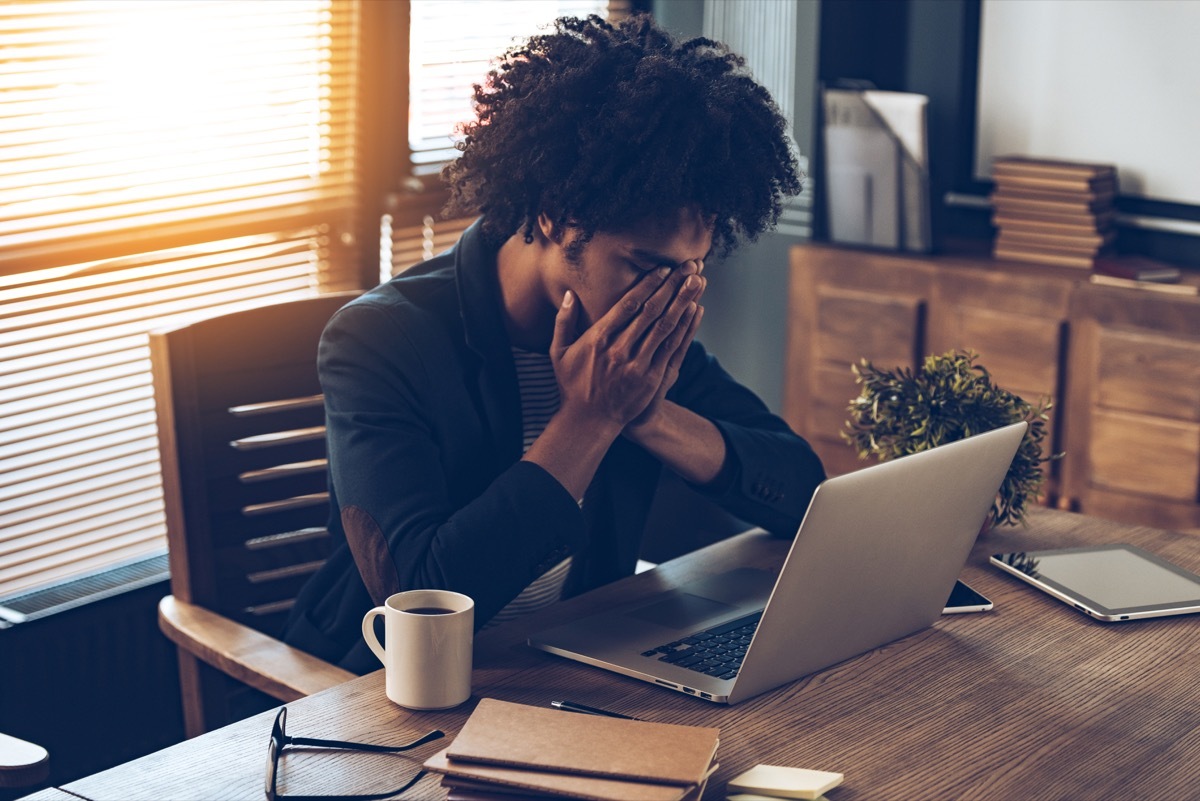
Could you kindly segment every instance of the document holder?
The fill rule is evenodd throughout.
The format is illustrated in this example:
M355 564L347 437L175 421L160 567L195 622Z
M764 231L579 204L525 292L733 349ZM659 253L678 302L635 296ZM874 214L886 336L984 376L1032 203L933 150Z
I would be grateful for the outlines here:
M823 91L827 213L830 239L835 242L914 252L928 252L931 248L927 138L927 97L923 95L867 89L830 88Z

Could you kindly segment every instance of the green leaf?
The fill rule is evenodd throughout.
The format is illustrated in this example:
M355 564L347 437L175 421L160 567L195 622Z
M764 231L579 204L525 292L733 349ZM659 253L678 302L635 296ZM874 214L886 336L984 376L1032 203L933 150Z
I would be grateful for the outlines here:
M991 516L996 525L1023 522L1026 505L1038 499L1046 478L1041 465L1063 454L1045 456L1042 449L1052 402L1043 396L1034 405L996 385L974 351L966 350L926 356L917 372L900 366L890 371L878 368L865 358L851 366L860 395L848 403L849 418L840 436L855 448L860 458L893 459L1026 419L1029 428L994 503Z

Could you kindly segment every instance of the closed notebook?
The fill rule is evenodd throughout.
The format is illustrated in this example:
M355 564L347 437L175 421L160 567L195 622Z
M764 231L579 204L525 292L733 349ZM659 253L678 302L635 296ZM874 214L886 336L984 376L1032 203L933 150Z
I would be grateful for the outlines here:
M529 796L579 799L583 801L685 801L694 787L639 782L601 777L551 772L540 770L458 762L448 759L445 749L426 760L424 767L430 771L445 774L450 786L478 792L503 788Z
M718 744L719 729L639 721L580 714L483 698L446 752L451 762L464 762L679 785L694 785L701 782L711 766Z
M537 794L528 794L517 791L509 792L501 791L494 785L488 786L486 790L443 782L443 787L447 790L446 801L563 801L564 796ZM699 785L687 792L679 801L701 801L704 785Z

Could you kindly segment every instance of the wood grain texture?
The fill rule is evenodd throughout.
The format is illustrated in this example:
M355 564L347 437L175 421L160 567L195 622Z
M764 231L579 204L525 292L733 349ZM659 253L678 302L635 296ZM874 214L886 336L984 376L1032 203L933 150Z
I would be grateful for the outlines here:
M891 254L805 246L791 249L790 320L784 400L784 418L814 447L830 475L850 472L869 464L858 460L854 450L841 438L850 399L859 393L850 367L864 357L880 367L913 367L923 348L927 300L931 292L930 281L933 272L921 260Z
M330 317L358 293L323 294L216 315L150 333L149 340L173 597L165 600L158 616L163 630L177 645L186 732L191 736L233 720L232 698L246 688L227 680L226 675L285 701L351 676L273 640L301 587L329 555L333 543L324 529L329 515L323 405L316 364L318 340ZM247 449L247 441L272 444Z
M1200 533L1200 302L1200 298L1089 284L1086 271L1002 261L980 254L903 255L809 243L791 248L791 309L785 382L785 419L817 450L831 475L862 468L839 436L846 418L847 380L839 373L859 358L897 362L897 355L910 348L917 358L954 349L974 349L999 385L1032 402L1046 395L1052 399L1046 451L1064 456L1046 464L1045 504L1116 520ZM907 324L908 307L918 311Z
M1150 498L1194 502L1200 489L1200 424L1186 423L1160 417L1113 412L1103 409L1094 409L1092 417L1092 466L1091 481L1094 486L1135 493Z
M1097 347L1101 360L1097 366L1095 403L1104 408L1137 412L1200 423L1200 341L1191 342L1161 335L1151 335L1123 329L1100 329Z
M847 370L861 359L868 358L881 367L898 365L909 366L914 356L913 346L917 333L923 303L910 298L894 298L883 294L860 291L850 292L833 288L819 288L817 302L817 336L815 345L819 362L836 365Z
M281 641L198 606L168 596L159 602L159 625L165 635L184 650L233 678L283 701L291 701L353 679L356 675L287 645Z
M941 342L931 343L931 352L943 352L954 349L971 349L979 354L981 364L985 365L998 385L1034 403L1041 396L1053 397L1057 388L1058 362L1061 346L1062 319L1041 318L983 308L960 307L937 310L946 317Z
M23 796L19 801L82 801L90 801L90 800L76 794L70 793L57 787L49 787L29 795Z
M756 530L484 633L477 641L473 700L458 709L434 713L407 712L386 700L381 671L289 704L289 734L399 744L439 727L453 736L481 696L541 706L565 698L656 721L720 727L719 768L704 797L723 799L727 780L758 763L800 766L846 773L835 799L1034 799L1193 798L1200 781L1200 630L1200 615L1105 625L1095 621L986 564L991 552L1129 541L1192 570L1200 570L1200 552L1192 537L1039 508L1031 511L1029 527L990 532L977 543L963 576L996 603L993 613L946 616L928 629L730 708L720 706L533 650L522 644L530 631L651 594L665 585L726 570L737 565L778 566L789 544ZM64 787L91 799L261 799L267 743L273 713L266 713ZM288 793L368 793L399 786L413 763L393 756L297 750L284 752L281 791ZM444 791L431 776L404 797L442 800ZM429 743L414 756L423 758L445 746L445 740Z
M1086 284L1071 297L1072 332L1069 356L1070 384L1066 442L1069 449L1063 465L1063 486L1076 507L1086 512L1129 522L1138 522L1200 534L1200 297L1167 296Z

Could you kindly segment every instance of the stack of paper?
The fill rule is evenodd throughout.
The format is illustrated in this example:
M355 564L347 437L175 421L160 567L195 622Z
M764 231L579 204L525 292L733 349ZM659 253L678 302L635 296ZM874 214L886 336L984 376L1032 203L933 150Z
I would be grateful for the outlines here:
M991 197L994 211L993 221L999 230L994 249L995 257L1027 262L1091 269L1098 255L1107 251L1115 238L1115 220L1116 169L1113 165L1043 160L1014 156L996 158L993 164L995 191Z
M690 801L701 797L707 778L716 767L714 760L718 742L719 729L648 722L579 714L483 698L451 745L425 762L426 769L443 774L443 784L448 790L448 801L519 801L523 799L581 799L585 801Z

